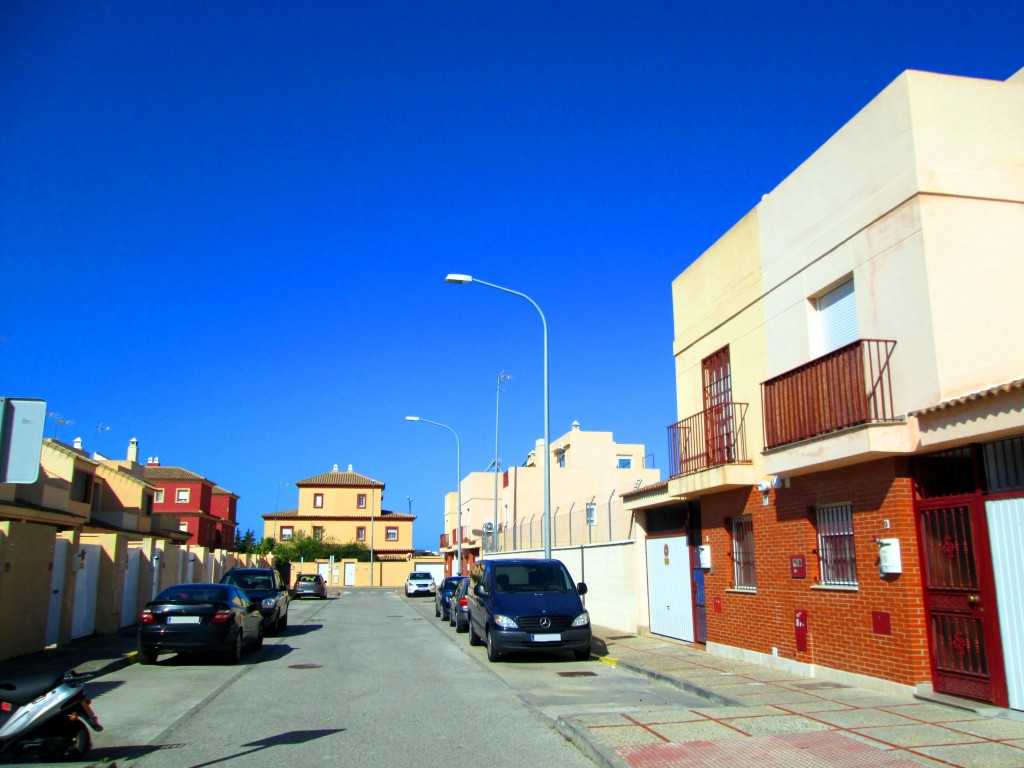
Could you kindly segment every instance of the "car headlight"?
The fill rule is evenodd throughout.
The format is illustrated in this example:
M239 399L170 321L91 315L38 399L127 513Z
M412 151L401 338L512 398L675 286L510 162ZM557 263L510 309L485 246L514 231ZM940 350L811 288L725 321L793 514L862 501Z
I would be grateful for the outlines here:
M269 597L263 599L261 603L261 609L272 609L276 607L276 603L274 598Z
M572 625L574 627L578 627L587 626L589 623L589 614L586 610L573 620Z
M504 629L516 629L519 627L513 618L499 614L495 614L493 618L495 624Z

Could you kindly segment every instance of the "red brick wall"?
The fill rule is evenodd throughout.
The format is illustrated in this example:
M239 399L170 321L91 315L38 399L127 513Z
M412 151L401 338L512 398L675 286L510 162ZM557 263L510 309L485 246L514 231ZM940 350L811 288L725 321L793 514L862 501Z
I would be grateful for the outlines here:
M702 533L711 546L713 571L706 574L708 640L771 655L774 646L781 657L910 685L931 680L909 465L904 459L888 459L791 479L790 486L769 492L769 504L765 506L758 489L730 491L701 498ZM813 511L815 506L844 503L852 504L858 586L855 591L815 587L818 574L817 542ZM753 520L757 593L733 591L731 532L727 519L749 513ZM900 539L903 574L879 577L877 537ZM806 652L796 651L794 612L799 609L808 611L808 641ZM871 616L874 611L889 613L892 635L876 634ZM806 579L790 578L790 555L804 555L807 568Z

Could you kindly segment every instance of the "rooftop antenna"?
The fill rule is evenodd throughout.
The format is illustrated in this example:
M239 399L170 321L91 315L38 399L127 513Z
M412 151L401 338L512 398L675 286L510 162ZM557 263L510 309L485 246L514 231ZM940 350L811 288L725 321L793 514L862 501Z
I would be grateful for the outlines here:
M46 416L54 419L54 431L53 438L57 440L59 425L74 424L74 420L67 419L57 412L47 412Z

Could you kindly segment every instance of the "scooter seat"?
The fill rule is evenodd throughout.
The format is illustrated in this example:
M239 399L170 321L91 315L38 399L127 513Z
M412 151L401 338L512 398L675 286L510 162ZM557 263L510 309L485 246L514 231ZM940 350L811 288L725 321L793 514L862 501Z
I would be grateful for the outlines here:
M0 702L4 702L19 706L25 705L42 695L56 688L64 679L64 672L43 672L12 680L0 682Z

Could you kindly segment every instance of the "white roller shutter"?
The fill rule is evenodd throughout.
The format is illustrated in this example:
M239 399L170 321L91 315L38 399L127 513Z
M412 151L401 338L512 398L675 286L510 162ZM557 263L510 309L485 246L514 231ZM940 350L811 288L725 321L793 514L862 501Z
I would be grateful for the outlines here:
M817 305L820 328L821 349L819 354L825 354L859 339L854 283L851 279L817 299Z

